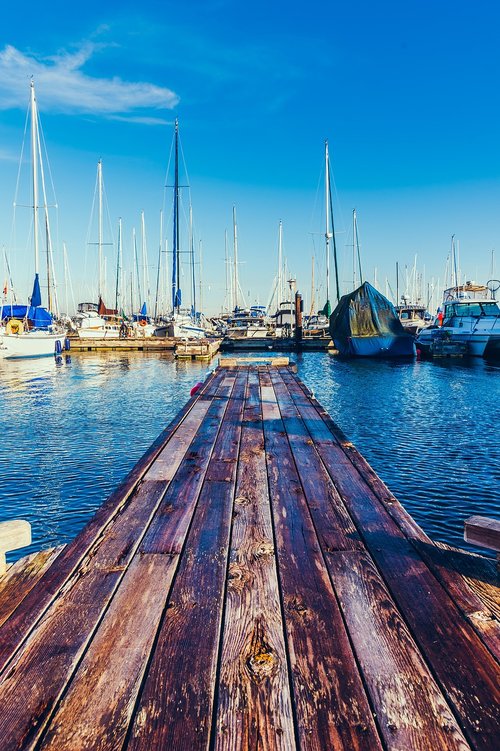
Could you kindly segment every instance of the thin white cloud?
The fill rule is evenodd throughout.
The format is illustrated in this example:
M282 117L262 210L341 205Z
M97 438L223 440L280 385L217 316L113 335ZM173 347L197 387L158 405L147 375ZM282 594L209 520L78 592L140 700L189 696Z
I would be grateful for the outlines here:
M139 124L152 125L164 125L173 126L174 122L170 120L163 119L163 118L140 116L132 116L111 115L110 119L126 122L130 122Z
M0 161L7 162L18 162L19 160L19 156L18 154L16 155L7 151L3 149L0 149Z
M43 110L70 114L77 113L108 117L131 114L123 119L157 125L162 119L134 115L139 110L161 110L174 108L180 100L176 93L168 89L144 82L127 82L118 77L108 78L97 78L86 75L83 69L85 64L102 45L89 42L73 53L63 52L49 58L40 58L32 54L28 55L9 45L0 51L0 109L25 108L29 97L28 81L33 76L39 100L43 102Z

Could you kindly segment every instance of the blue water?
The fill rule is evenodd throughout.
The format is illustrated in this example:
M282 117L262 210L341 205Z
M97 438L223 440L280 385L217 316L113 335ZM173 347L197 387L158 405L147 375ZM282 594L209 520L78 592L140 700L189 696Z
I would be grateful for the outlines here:
M9 561L38 549L71 541L189 397L191 387L206 376L207 364L175 361L171 354L121 353L101 355L83 352L58 366L51 360L0 362L0 413L3 417L0 456L0 521L19 517L32 523L33 546L8 555ZM432 538L463 547L463 520L474 513L500 517L500 443L498 435L498 415L500 366L477 360L466 362L407 362L343 361L324 353L309 353L296 357L299 375L420 525Z

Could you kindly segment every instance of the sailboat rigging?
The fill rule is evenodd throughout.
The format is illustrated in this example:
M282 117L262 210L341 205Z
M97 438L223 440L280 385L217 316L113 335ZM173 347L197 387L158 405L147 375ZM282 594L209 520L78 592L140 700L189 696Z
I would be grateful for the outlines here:
M64 330L56 331L52 313L42 306L39 265L40 260L39 237L40 228L39 211L43 207L45 222L45 236L47 252L47 275L48 297L52 304L51 288L54 290L54 311L58 311L50 232L50 228L39 129L39 120L34 81L31 79L29 112L30 116L32 193L34 264L34 278L32 292L28 305L1 305L0 358L17 358L47 356L61 351L64 343ZM40 196L40 181L44 206L39 206Z
M196 310L195 250L194 244L192 210L189 211L189 248L183 252L188 255L191 266L190 280L191 284L191 311L182 310L181 269L181 253L180 230L180 191L181 187L179 181L179 153L180 145L178 120L176 118L174 128L174 173L173 196L172 229L172 262L171 295L172 318L168 326L157 328L157 334L166 333L173 337L186 338L202 338L206 335L204 328L199 325L200 314Z
M323 308L320 312L328 318L331 313L330 290L330 241L332 241L333 249L334 266L336 287L336 295L337 303L340 299L340 294L338 274L337 252L334 223L330 165L328 140L325 140L325 242L326 264L326 302Z

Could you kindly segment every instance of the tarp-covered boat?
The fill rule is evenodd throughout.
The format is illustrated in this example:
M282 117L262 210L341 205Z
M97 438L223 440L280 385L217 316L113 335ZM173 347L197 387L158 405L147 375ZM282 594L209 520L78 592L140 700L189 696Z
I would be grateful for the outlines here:
M414 337L405 331L391 302L366 281L353 292L343 296L330 317L330 334L336 347L341 355L354 357L410 357L416 355Z

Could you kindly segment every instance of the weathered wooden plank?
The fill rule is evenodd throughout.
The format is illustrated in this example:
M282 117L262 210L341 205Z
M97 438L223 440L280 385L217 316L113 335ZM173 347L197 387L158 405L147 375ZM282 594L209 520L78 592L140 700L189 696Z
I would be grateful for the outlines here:
M134 558L98 630L38 748L47 751L60 751L64 749L96 749L110 751L121 748L126 735L152 646L165 605L167 596L177 564L178 555L146 554Z
M450 709L411 637L373 563L366 553L344 546L325 548L323 530L325 523L328 531L331 525L327 508L323 510L320 503L308 504L316 529L326 555L326 561L334 587L340 600L344 617L384 740L388 747L412 751L432 749L469 749ZM313 444L280 374L274 372L271 376L295 461L301 469L302 483L315 463L303 464L304 453L316 452ZM344 506L339 496L335 502Z
M484 547L500 553L500 520L476 515L465 520L464 525L464 536L466 541L477 546Z
M131 749L169 748L194 750L207 747L210 734L224 586L224 578L227 565L228 543L236 473L236 456L234 456L232 476L229 480L215 481L205 479L181 559L179 568L136 713L129 744ZM247 373L225 379L234 386L227 410L220 415L217 438L211 440L211 454L219 458L223 445L239 443L243 402L240 392L244 391ZM163 521L163 529L157 529L148 543L148 547L167 549L177 541L177 534L172 532L173 525L167 516ZM182 722L172 720L182 716Z
M88 748L115 749L123 743L133 711L149 655L164 609L183 543L182 535L176 534L177 552L154 554L143 553L135 557L77 671L41 746L53 749L68 747L77 740ZM225 397L230 393L234 380L225 378L221 383L205 420L191 444L191 452L199 458L203 448L208 461L226 403ZM178 505L178 518L184 517L182 526L184 537L189 525L193 505ZM184 446L175 445L179 457L183 456ZM200 467L191 468L196 476L200 476ZM179 473L185 481L186 474L183 468ZM186 433L187 420L182 427ZM78 711L78 720L72 719ZM211 435L205 428L210 425Z
M295 462L300 474L300 480L309 509L316 520L316 529L323 551L365 549L357 530L319 456L307 430L299 415L283 379L283 370L270 372L271 382L277 398L281 415Z
M463 608L470 616L477 607L478 601L482 606L483 612L490 614L498 621L500 617L500 577L494 559L488 558L473 552L436 542L430 554L436 562L436 566L446 570L450 570L460 575L454 579L455 588L459 590L468 589L472 590L474 597L467 600L468 607ZM466 582L468 587L464 588L462 582ZM453 598L458 601L459 593Z
M180 552L206 474L222 421L236 378L234 374L226 374L218 392L218 397L214 399L200 427L196 437L184 458L181 466L170 484L159 509L142 542L140 549L142 553L171 553Z
M345 466L345 454L333 439L329 442L324 440L321 426L317 448L350 513L354 518L367 547L377 564L401 613L410 627L412 635L433 671L448 701L458 716L467 738L475 749L489 751L494 746L498 731L497 711L500 700L495 660L458 610L454 603L418 554L414 547L359 475L339 471L339 465ZM316 420L308 419L305 415L304 420L314 441ZM298 399L297 405L301 414L303 409Z
M378 749L382 747L329 576L290 451L276 398L268 373L262 371L260 378L269 483L278 556L278 565L292 674L299 742L307 749Z
M234 390L226 411L224 419L224 425L219 435L211 457L209 466L207 470L206 479L213 481L225 481L234 483L240 443L241 424L245 400L245 394L248 372L245 370L236 374Z
M53 565L49 567L39 581L36 588L31 590L9 619L0 628L0 672L4 667L16 649L20 647L45 610L69 577L115 517L127 503L134 490L170 437L177 429L194 404L203 399L210 399L223 377L223 372L213 375L204 385L203 389L188 401L186 405L154 442L116 490L108 498L74 541L66 546Z
M214 748L218 751L245 751L258 748L262 751L284 751L296 748L289 681L278 585L268 487L258 381L256 374L251 374L242 432L231 540L229 575L218 685L216 730Z
M164 491L163 483L154 483L147 486L148 496L141 486L135 495L138 502L127 506L120 517L121 525L115 524L113 535L108 535L106 541L86 564L82 565L76 573L66 584L62 595L56 599L39 624L5 671L0 681L0 704L3 708L0 718L0 736L3 740L3 751L33 748L65 686L84 652L109 603L140 540L141 531L154 512Z
M465 563L463 555L442 554L445 547L432 541L406 511L379 477L318 402L309 396L306 387L287 370L281 373L295 401L300 404L304 419L310 420L312 428L317 436L325 437L324 430L318 427L318 418L320 417L336 439L348 458L404 534L410 540L431 570L469 621L488 649L498 658L500 654L500 638L499 609L491 590L487 585L498 582L498 573L494 571L490 561L484 561L480 573L476 565L473 572L469 561ZM478 595L480 591L490 597L483 598ZM316 415L310 408L316 409Z
M166 488L166 482L143 482L132 498L131 502L122 509L113 526L89 560L65 586L62 596L56 601L15 660L0 684L0 702L5 701L8 710L0 720L0 735L9 738L7 749L16 748L22 733L29 732L23 739L23 748L31 748L45 725L54 706L87 646L130 561L141 542L144 532L157 510ZM216 414L215 436L227 400L214 397L207 412ZM227 386L223 378L216 393L225 393ZM200 440L201 427L192 445ZM205 452L211 454L210 440ZM180 465L182 455L176 458ZM65 646L61 650L61 640Z
M295 402L301 403L303 418L312 422L318 440L322 439L329 441L333 435L337 442L342 448L347 457L380 500L408 538L420 540L427 543L432 544L430 539L402 505L369 464L365 458L357 449L305 385L297 376L288 369L282 371L282 376Z
M272 357L264 356L245 356L241 357L220 357L219 362L221 367L237 367L254 366L258 364L269 365L276 367L281 367L289 365L289 358L285 356L276 356Z
M206 481L203 486L179 568L136 713L131 735L127 748L137 751L144 749L159 748L193 751L208 748L213 706L214 688L222 610L222 605L234 487L231 483Z
M470 749L452 712L408 630L370 557L366 553L339 551L326 556L328 565L352 642L375 712L387 748L409 751L446 751Z
M7 620L43 575L47 568L52 564L64 547L63 546L39 551L18 560L8 569L6 575L0 579L0 626Z
M419 541L412 542L426 563L445 588L454 602L480 637L485 645L499 661L500 659L500 590L498 584L499 579L494 561L440 543L426 544Z

